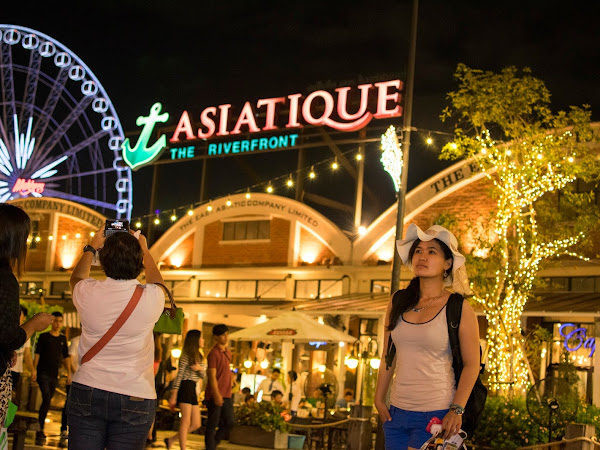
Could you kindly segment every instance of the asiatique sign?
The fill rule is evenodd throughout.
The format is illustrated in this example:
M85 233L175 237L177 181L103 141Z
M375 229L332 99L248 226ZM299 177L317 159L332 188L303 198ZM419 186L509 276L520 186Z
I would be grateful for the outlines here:
M293 131L306 125L323 126L341 131L352 132L362 128L374 120L402 116L401 93L404 84L399 79L350 87L336 88L334 94L324 90L317 90L305 96L299 93L286 96L260 99L256 102L246 101L237 114L231 103L205 108L198 117L191 117L186 109L180 114L175 130L169 138L163 134L153 144L149 145L155 126L169 122L170 113L162 111L162 104L156 103L151 107L149 115L137 117L136 125L143 128L135 145L127 137L122 146L124 160L133 170L151 162L159 156L162 150L169 146L171 159L185 159L197 156L194 142L249 133ZM207 155L230 155L257 152L262 150L292 147L296 145L298 134L284 134L207 144ZM349 96L359 96L358 110L348 112ZM277 114L278 108L286 108L287 114Z

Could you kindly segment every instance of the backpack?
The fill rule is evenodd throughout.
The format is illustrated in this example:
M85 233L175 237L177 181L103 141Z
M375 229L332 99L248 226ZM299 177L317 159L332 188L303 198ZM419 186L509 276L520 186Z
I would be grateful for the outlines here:
M459 335L459 328L462 312L462 305L464 298L459 294L452 294L449 298L446 307L446 312L449 340L453 359L452 364L455 376L455 382L457 387L463 368L463 362L460 350ZM462 418L462 429L471 437L473 432L480 422L487 396L487 388L482 384L481 377L485 366L480 363L481 367L480 371L465 407L465 412ZM391 367L396 351L395 346L390 335L388 341L388 348L385 358L387 368ZM397 291L393 297L393 302L399 301L398 295L401 291ZM480 359L481 357L481 347L480 349Z

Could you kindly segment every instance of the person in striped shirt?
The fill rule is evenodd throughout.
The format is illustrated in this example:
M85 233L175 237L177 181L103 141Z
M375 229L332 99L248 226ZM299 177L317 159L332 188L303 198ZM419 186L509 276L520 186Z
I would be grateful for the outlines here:
M178 373L173 383L169 404L172 410L178 402L181 413L181 418L178 433L164 440L168 450L170 448L175 439L179 438L179 445L182 450L186 450L187 434L199 428L201 423L196 387L198 381L204 378L206 371L206 367L201 349L204 345L204 341L199 330L189 330L186 335L179 363Z

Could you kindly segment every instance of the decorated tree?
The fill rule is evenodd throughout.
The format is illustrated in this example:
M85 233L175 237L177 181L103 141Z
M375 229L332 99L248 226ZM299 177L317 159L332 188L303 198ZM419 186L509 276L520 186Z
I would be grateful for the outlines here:
M492 391L522 391L528 385L531 374L524 351L521 317L526 303L531 298L535 278L544 261L564 255L585 258L579 254L591 224L590 216L598 211L591 194L579 194L570 189L572 182L578 178L594 183L598 180L598 151L594 147L595 138L590 122L590 107L571 107L569 111L552 112L550 108L550 93L542 81L533 77L528 69L520 71L511 66L498 73L476 70L459 64L455 74L459 89L448 94L450 106L443 111L442 120L455 119L454 140L442 148L441 159L473 158L492 184L491 194L497 203L493 216L485 220L489 230L480 233L477 256L469 267L475 301L481 306L489 323L487 329L489 386Z

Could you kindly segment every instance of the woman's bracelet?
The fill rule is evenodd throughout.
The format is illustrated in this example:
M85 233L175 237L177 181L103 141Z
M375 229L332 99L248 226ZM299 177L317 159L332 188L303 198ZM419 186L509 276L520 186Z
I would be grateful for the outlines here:
M449 409L453 411L456 414L460 416L461 416L464 414L465 410L465 408L458 404L452 403L449 405Z

